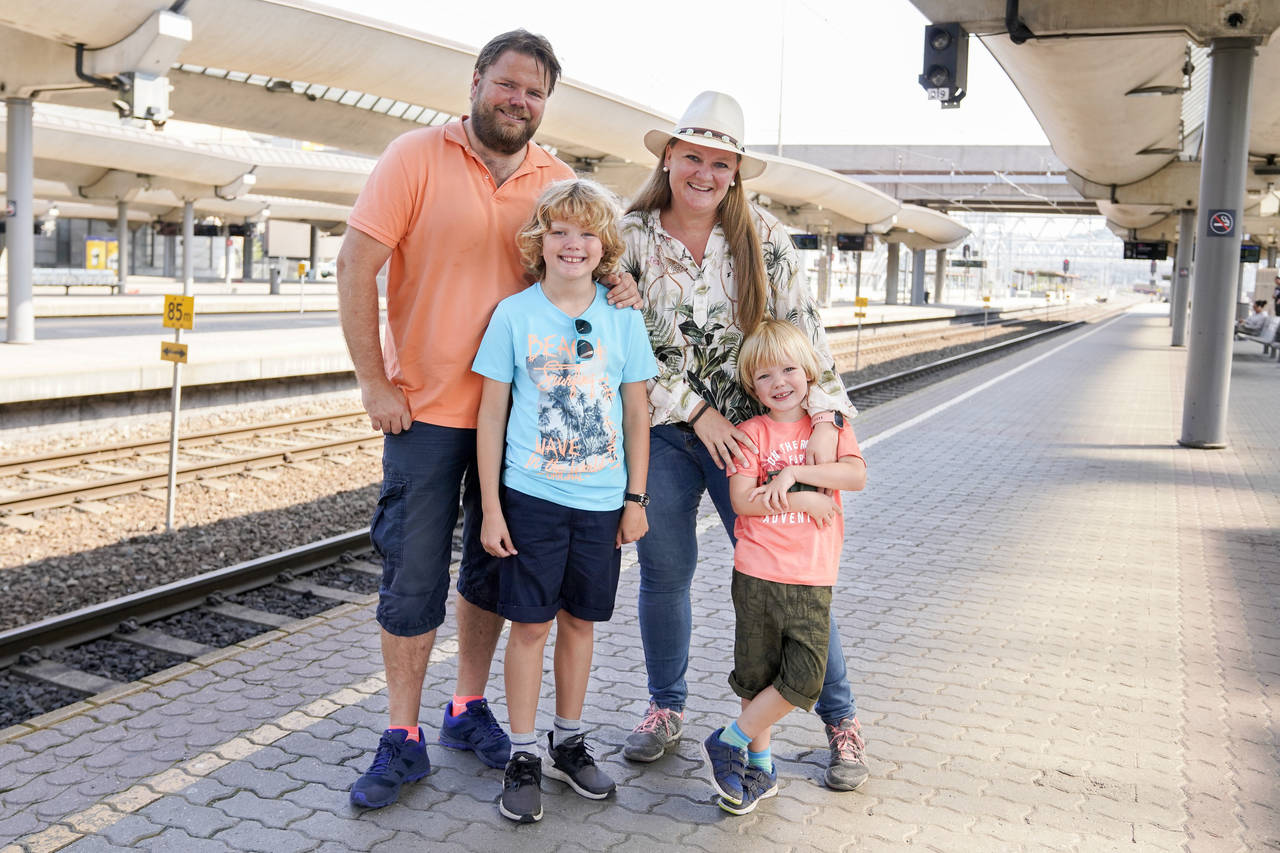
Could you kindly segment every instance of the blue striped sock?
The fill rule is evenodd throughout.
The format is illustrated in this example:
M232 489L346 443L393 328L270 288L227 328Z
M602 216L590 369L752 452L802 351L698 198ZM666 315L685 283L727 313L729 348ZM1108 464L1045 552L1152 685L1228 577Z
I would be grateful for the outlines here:
M582 732L582 724L580 719L574 720L565 719L557 715L554 721L553 745L559 747L565 740Z
M519 752L524 752L532 754L537 754L537 742L535 732L521 733L511 731L509 737L511 744L512 753Z
M748 750L748 764L752 766L768 772L772 771L773 764L771 756L771 748L767 748L762 751L758 752Z
M718 738L723 742L738 749L745 750L748 748L751 738L742 731L736 722L734 722L724 729Z

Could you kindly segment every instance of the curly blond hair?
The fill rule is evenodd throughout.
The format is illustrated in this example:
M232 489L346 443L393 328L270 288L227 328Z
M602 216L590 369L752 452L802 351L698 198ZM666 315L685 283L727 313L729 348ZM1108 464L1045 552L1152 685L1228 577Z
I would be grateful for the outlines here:
M536 204L534 213L517 235L516 240L522 263L528 272L540 280L547 270L543 256L543 239L553 219L567 222L594 233L602 242L602 256L599 264L593 272L593 279L615 271L625 247L618 230L619 206L611 192L596 182L585 179L570 179L551 184L542 192Z

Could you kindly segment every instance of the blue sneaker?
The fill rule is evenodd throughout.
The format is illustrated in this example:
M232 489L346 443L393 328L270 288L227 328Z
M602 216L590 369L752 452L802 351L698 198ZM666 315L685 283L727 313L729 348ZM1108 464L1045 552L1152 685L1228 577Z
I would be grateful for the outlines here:
M419 741L407 740L407 732L400 730L387 730L382 734L372 765L353 785L350 792L350 800L353 805L365 808L380 808L395 802L404 783L418 780L428 775L431 769L422 730L418 728Z
M703 741L703 752L710 775L712 784L721 797L734 805L742 802L744 787L744 778L747 768L747 758L746 751L729 745L719 739L724 730L721 726Z
M472 750L483 763L492 768L505 768L511 756L511 744L508 736L497 722L484 698L469 701L464 712L456 716L452 714L452 702L446 703L438 740L440 745L453 749Z
M748 765L743 780L743 793L739 802L734 803L722 796L717 799L717 803L721 809L736 815L744 815L754 810L759 801L776 795L778 791L776 765L768 771Z

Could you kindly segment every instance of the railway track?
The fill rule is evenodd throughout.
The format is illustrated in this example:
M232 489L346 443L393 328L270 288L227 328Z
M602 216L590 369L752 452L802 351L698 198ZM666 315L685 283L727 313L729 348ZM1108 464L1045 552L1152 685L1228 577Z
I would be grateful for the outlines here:
M97 501L167 485L168 439L125 444L99 446L0 462L0 515L18 514L72 505L90 512L106 509ZM381 434L369 430L363 410L342 414L301 418L265 424L208 431L179 438L178 484L244 473L266 476L269 469L288 464L304 464L308 461L381 446Z

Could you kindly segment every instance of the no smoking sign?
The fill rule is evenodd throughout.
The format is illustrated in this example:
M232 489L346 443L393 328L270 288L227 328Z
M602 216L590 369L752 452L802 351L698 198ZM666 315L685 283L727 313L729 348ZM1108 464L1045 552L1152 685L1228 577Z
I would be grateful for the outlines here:
M1235 229L1236 215L1234 210L1224 209L1218 209L1208 211L1208 236L1233 236Z

